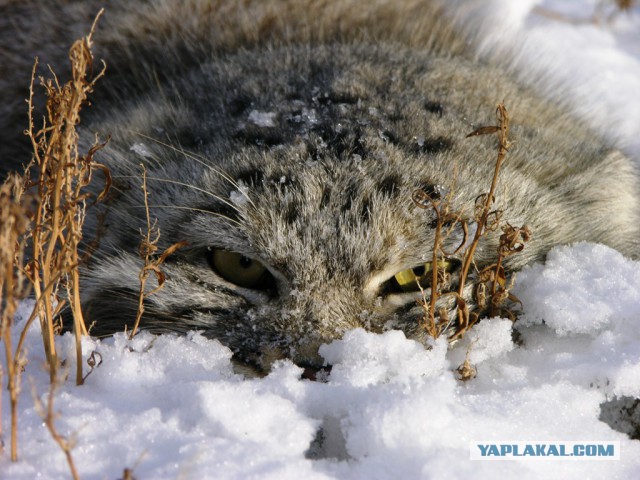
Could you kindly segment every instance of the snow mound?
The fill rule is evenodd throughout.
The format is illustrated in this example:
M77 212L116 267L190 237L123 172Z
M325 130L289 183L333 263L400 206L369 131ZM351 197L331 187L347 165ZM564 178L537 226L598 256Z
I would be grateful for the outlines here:
M526 314L520 319L520 324L544 323L555 330L560 336L570 333L584 333L596 335L604 329L612 329L621 333L633 327L629 322L636 321L640 314L640 263L627 260L618 252L602 245L582 243L571 247L560 247L550 252L544 266L538 265L525 269L518 274L515 293L527 306Z
M640 411L630 409L640 392L640 331L630 329L638 308L628 297L640 289L637 264L604 246L581 244L552 250L547 264L530 267L521 276L517 289L528 314L514 325L518 334L512 335L512 321L500 318L483 320L451 348L441 339L425 347L395 330L378 335L358 329L321 348L321 354L333 368L325 382L301 380L302 369L285 360L278 362L265 378L246 378L234 372L229 349L195 332L183 337L142 333L130 341L122 334L103 340L85 339L84 352L102 359L80 388L67 379L56 393L57 428L64 435L77 437L73 455L83 479L120 478L125 467L132 468L137 478L296 479L495 478L498 472L504 478L636 478L640 472L640 443L624 435L637 429ZM495 462L470 460L471 441L565 441L620 442L621 461L547 461ZM69 478L64 456L51 439L33 405L28 388L20 396L20 462L12 465L5 457L0 462L5 479ZM46 398L48 376L40 366L40 336L37 326L27 334L30 361L24 374L41 398ZM467 381L457 380L456 369L467 358L477 370L477 377ZM60 337L59 348L73 371L73 337ZM28 314L29 305L21 306L20 316ZM3 423L8 426L7 409L3 409Z

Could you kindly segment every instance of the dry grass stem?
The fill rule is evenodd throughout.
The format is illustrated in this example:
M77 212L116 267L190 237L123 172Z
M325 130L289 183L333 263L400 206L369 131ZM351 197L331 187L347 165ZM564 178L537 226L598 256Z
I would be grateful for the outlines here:
M0 334L5 351L7 386L9 394L11 426L10 453L12 462L18 459L17 444L17 404L20 387L20 376L22 369L26 362L21 341L15 350L12 343L12 330L14 317L18 303L28 295L29 289L24 274L25 235L29 227L29 213L23 201L23 179L17 175L11 174L0 188L0 303L2 310L0 317ZM5 372L1 372L0 381L4 376Z
M82 155L78 152L78 136L76 128L80 120L80 112L96 82L104 73L105 67L92 78L88 78L93 68L92 35L102 11L97 16L89 35L73 44L69 52L72 70L72 79L62 86L51 68L52 79L39 78L47 94L46 115L39 130L36 130L33 115L34 80L37 60L34 65L29 98L29 125L27 133L32 143L34 156L28 170L36 170L33 185L37 192L38 206L34 215L30 241L32 249L31 260L27 267L27 272L35 292L44 345L50 372L51 382L55 380L58 361L54 339L56 326L61 310L67 306L71 309L76 337L76 381L79 385L83 379L82 370L81 336L87 333L80 305L79 280L78 268L81 262L80 244L87 207L101 200L107 193L110 184L108 169L94 160L94 154L104 146L96 141L86 154ZM97 169L102 170L106 179L104 189L95 199L85 188L91 183L93 172Z
M414 192L413 201L419 208L432 210L435 214L434 239L432 254L431 288L427 300L427 293L416 278L417 285L421 293L421 304L425 312L424 327L430 336L437 338L450 327L451 321L445 309L437 309L436 303L441 296L441 287L449 282L448 274L444 265L444 258L456 253L467 243L468 231L466 223L461 217L461 213L451 211L449 195L442 199L437 192L428 193L421 189ZM451 233L456 224L461 224L463 232L463 238L459 247L453 252L444 252L443 247L443 242ZM446 231L442 230L447 223L453 225Z
M475 366L471 363L470 358L471 349L474 343L471 343L467 349L464 362L460 365L458 367L455 372L458 380L465 382L471 380L477 376L477 370Z
M451 340L459 338L484 315L492 316L505 315L514 318L512 312L503 306L507 301L520 302L510 291L513 284L508 282L503 263L505 258L521 251L532 234L527 227L514 227L507 223L501 226L503 211L493 209L499 174L509 149L509 116L504 104L499 104L496 109L498 125L481 127L469 134L468 138L496 134L498 138L498 151L489 192L477 196L474 207L475 231L470 239L469 226L462 212L453 210L451 206L451 192L444 198L436 192L415 191L412 199L416 206L431 211L435 215L432 257L431 287L428 293L415 279L421 292L421 304L425 312L424 327L428 335L436 338L446 332ZM474 259L477 248L482 238L500 228L503 232L499 240L497 262L477 272ZM461 252L462 257L457 290L443 293L452 281L446 269L447 258ZM457 226L461 229L463 238L454 252L444 252L443 243ZM444 296L451 296L455 302L457 313L457 322L452 330L454 319L450 318L446 307L437 307L437 301ZM465 288L469 279L473 274L475 281L473 297L477 307L472 311L464 298Z
M59 414L53 410L55 392L58 387L57 381L50 384L45 406L32 385L32 392L36 409L41 417L51 436L64 453L72 478L76 480L80 478L75 465L72 454L72 450L76 443L75 435L68 438L60 434L55 426L55 422Z
M481 237L485 235L488 231L496 228L502 212L492 212L491 208L495 201L495 192L500 171L510 145L508 140L509 126L509 115L503 103L496 107L496 114L499 125L494 127L483 127L471 133L467 137L497 133L499 141L497 158L489 193L481 195L476 199L476 229L470 245L465 252L462 263L458 292L458 298L462 299L465 285L469 274L469 270L474 260L474 256ZM459 303L458 321L462 331L466 331L472 324L468 308ZM490 216L494 221L490 223Z
M6 375L11 407L11 460L17 460L17 402L20 389L20 374L26 363L25 341L27 333L33 322L39 319L52 388L44 419L53 436L69 457L69 443L64 443L53 427L53 393L59 364L54 336L61 326L59 314L68 305L73 313L76 335L76 383L82 383L82 366L81 335L86 332L80 307L78 267L81 263L80 244L87 207L105 197L110 183L108 170L93 159L96 152L105 145L96 142L84 156L79 154L76 128L80 119L79 114L96 81L105 70L90 78L93 65L91 40L95 27L95 22L88 36L75 42L69 52L72 76L70 81L61 86L52 68L50 79L39 78L47 96L46 113L40 127L36 128L34 118L34 86L38 59L34 62L27 103L29 124L26 133L32 142L33 156L23 175L11 174L0 188L0 300L2 306L0 332L6 356ZM13 347L13 321L18 301L26 297L31 288L35 295L35 305L29 317L22 325L17 344ZM94 169L103 170L106 180L102 193L93 197L88 189ZM77 478L72 462L68 457L73 476Z
M142 170L142 186L147 225L144 232L141 230L142 239L139 250L140 257L144 260L144 264L139 273L140 289L139 287L138 305L136 319L129 337L133 338L136 334L139 328L140 323L145 310L144 302L147 298L156 293L164 287L166 277L161 267L167 258L177 250L187 245L187 241L181 241L173 244L158 256L156 255L158 251L158 243L160 239L160 230L157 224L157 220L151 220L148 201L147 176L145 167L141 164ZM151 273L155 276L157 284L155 287L148 291L146 285Z

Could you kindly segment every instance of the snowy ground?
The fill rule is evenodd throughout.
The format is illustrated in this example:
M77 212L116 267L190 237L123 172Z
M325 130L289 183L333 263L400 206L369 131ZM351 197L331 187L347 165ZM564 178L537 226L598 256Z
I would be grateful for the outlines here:
M179 338L141 334L131 343L121 336L102 341L86 339L84 352L98 351L103 362L79 389L69 381L59 390L55 402L60 433L77 436L73 455L82 479L120 479L126 466L139 479L267 478L280 479L412 479L416 478L621 479L640 478L640 443L600 421L602 404L614 397L640 397L640 265L603 246L581 244L554 249L545 265L536 265L520 273L516 291L528 313L518 321L519 342L513 344L510 321L497 319L482 322L461 342L450 349L439 341L429 351L395 331L379 336L356 330L320 351L334 367L327 383L300 380L300 368L282 361L267 378L247 380L233 373L228 349L197 334ZM525 80L538 85L541 77L551 75L551 85L566 85L578 112L617 139L621 147L640 161L640 8L608 25L573 25L527 14L533 2L501 0L478 12L466 12L481 19L485 11L495 12L485 23L490 33L480 33L483 53L496 56L505 42L521 52L512 63ZM65 458L51 439L35 409L30 384L39 397L47 391L39 333L34 328L26 341L29 353L20 405L20 462L11 465L5 452L0 458L0 479L69 479ZM620 460L547 460L470 461L470 441L573 441L620 442ZM549 0L543 6L579 18L588 17L596 2ZM454 372L468 353L478 376L469 382L458 381ZM8 441L8 398L3 388L3 433ZM60 338L60 349L73 359L73 339ZM323 439L315 438L322 425ZM621 421L617 429L629 428Z

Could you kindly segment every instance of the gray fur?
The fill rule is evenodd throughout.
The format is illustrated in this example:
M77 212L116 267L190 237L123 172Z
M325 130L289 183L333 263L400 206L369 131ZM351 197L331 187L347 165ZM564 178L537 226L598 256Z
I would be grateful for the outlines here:
M83 114L83 142L87 147L95 131L112 139L99 158L110 167L115 179L115 193L108 203L107 232L98 251L84 272L84 304L95 334L109 334L133 322L137 303L140 229L145 225L139 163L148 169L150 201L162 231L162 248L182 239L190 243L166 263L167 287L149 299L143 327L158 331L202 330L229 346L239 359L266 369L276 358L289 357L299 363L318 363L317 345L341 336L346 329L360 326L376 332L398 327L414 338L425 339L418 325L422 312L413 294L386 294L382 286L398 272L430 260L433 243L432 216L412 205L411 194L418 187L440 186L452 193L451 204L471 218L474 199L489 189L496 153L495 137L465 138L476 126L495 124L494 106L503 99L512 115L512 147L501 175L496 198L510 224L530 226L534 236L522 253L506 260L511 271L543 258L553 245L584 240L605 243L633 257L638 255L638 180L631 161L562 109L513 81L501 68L476 62L464 52L464 32L451 30L436 2L378 0L364 5L351 0L332 2L297 1L213 2L194 0L187 2L111 2L95 37L97 54L109 64L107 75L97 86L92 108ZM58 65L70 36L89 29L93 2L60 2L67 28L56 38L48 38L62 17L49 2L36 8L29 2L11 4L0 9L1 52L12 53L0 63L5 70L0 89L13 97L2 105L1 158L17 163L23 148L8 125L24 113L14 98L29 81L29 52L42 52ZM241 288L219 276L206 261L211 247L236 252L264 263L275 279L272 290ZM484 240L476 258L479 266L494 262L499 231ZM461 232L453 233L449 245L461 239ZM19 46L16 38L32 38L37 38Z

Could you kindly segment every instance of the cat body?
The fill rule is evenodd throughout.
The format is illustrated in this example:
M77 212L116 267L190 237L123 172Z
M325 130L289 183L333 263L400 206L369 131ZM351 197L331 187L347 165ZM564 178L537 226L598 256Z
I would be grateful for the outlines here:
M289 358L300 364L321 365L318 347L356 326L379 332L394 328L425 342L420 293L396 289L395 275L431 261L434 242L434 213L417 207L411 197L417 189L446 200L473 229L475 199L489 190L497 153L496 135L466 138L477 127L496 124L495 105L503 100L511 115L511 147L499 176L495 207L512 226L528 226L533 235L522 252L504 260L509 272L543 259L552 246L584 240L607 244L630 256L638 255L638 181L632 162L561 107L515 82L503 68L479 62L467 51L466 38L437 2L378 1L363 5L351 0L318 2L276 0L237 2L193 0L186 2L109 2L95 34L95 55L107 61L107 73L96 86L91 108L82 112L81 143L86 150L96 137L111 138L98 159L110 168L114 183L106 208L106 229L99 249L83 271L83 306L93 334L106 335L132 325L138 304L141 229L146 226L140 164L145 164L150 209L161 230L160 249L184 239L189 245L175 252L163 267L168 279L163 289L148 298L141 326L157 332L200 330L231 348L238 360L266 370L276 358ZM45 54L42 60L60 66L70 40L87 33L97 9L95 2L23 3L0 7L3 52L8 52L0 85L8 99L4 104L2 161L25 157L14 124L26 114L15 98L25 98L32 53ZM482 238L475 256L477 269L496 262L500 230ZM453 226L444 244L452 252L465 238L460 225ZM94 236L98 222L88 218L87 239ZM473 280L464 295L472 303ZM445 308L456 314L450 300L442 300ZM460 262L462 253L451 255L451 262ZM62 33L51 34L62 21Z

